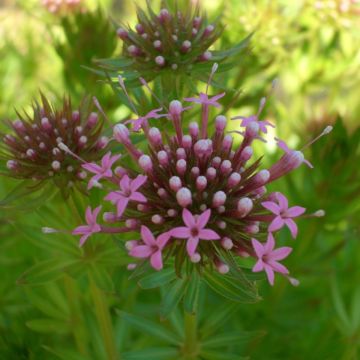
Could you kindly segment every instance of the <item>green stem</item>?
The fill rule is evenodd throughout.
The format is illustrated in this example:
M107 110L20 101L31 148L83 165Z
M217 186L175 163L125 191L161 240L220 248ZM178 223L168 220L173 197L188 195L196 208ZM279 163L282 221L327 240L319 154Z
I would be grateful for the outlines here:
M97 286L92 278L90 276L90 284L91 292L93 300L95 307L95 311L98 322L100 327L100 331L102 336L104 345L108 360L118 360L121 358L117 353L115 343L113 328L109 311L107 303L103 293Z
M86 344L86 333L84 330L84 322L82 317L81 310L79 303L78 293L76 288L77 284L69 275L65 274L64 279L64 284L69 306L70 307L71 327L73 332L73 336L78 350L80 354L87 356L88 352Z
M184 314L184 327L185 337L184 346L183 350L184 350L185 359L191 360L197 358L198 351L199 349L197 339L197 319L196 314L189 314L189 313L185 311Z

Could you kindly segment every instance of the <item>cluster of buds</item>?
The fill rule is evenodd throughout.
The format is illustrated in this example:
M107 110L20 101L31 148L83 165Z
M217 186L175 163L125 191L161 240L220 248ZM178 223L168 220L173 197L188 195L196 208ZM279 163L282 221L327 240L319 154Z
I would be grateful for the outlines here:
M117 29L117 35L123 42L123 55L134 60L135 65L140 69L142 74L147 70L157 70L165 68L169 68L176 70L181 67L187 68L192 64L211 60L212 54L209 48L215 42L222 32L222 28L217 24L208 22L206 16L201 15L198 8L193 9L190 6L186 12L178 10L174 12L169 9L164 1L162 9L157 15L149 6L149 14L147 15L140 9L138 9L138 23L134 29L122 27Z
M0 148L1 157L7 160L8 176L20 179L32 179L40 182L51 178L60 187L71 187L76 182L84 180L88 174L81 167L81 161L89 162L100 160L108 143L108 138L102 135L103 121L96 112L91 112L90 100L85 98L77 110L73 109L70 98L64 98L63 107L59 110L55 109L42 94L41 105L37 103L33 106L33 115L24 114L14 121L9 121L8 125L12 130L12 134L3 134L3 141ZM70 158L58 147L62 143L66 144L79 158Z
M274 272L278 272L295 284L296 280L290 277L288 269L280 263L291 251L292 247L282 247L275 249L274 235L284 226L288 228L293 238L297 237L297 226L293 218L308 216L323 216L323 210L304 216L305 209L299 206L289 207L287 198L279 192L267 193L267 185L305 163L309 165L301 151L292 150L281 140L275 139L285 154L268 169L260 169L260 159L253 160L254 154L252 146L254 141L263 140L262 133L267 133L267 126L273 126L269 121L260 121L259 116L266 101L261 100L259 114L249 117L235 117L241 120L243 141L236 146L232 135L226 132L227 118L222 115L215 116L215 133L208 135L209 107L220 107L218 101L225 93L209 97L208 88L198 97L183 99L188 102L201 105L201 121L189 123L188 133L183 131L182 121L184 112L190 109L177 100L170 101L167 114L158 114L163 109L158 109L136 119L115 125L113 132L114 139L122 144L127 153L134 160L134 166L125 163L112 170L112 165L111 154L107 154L107 166L92 164L85 165L96 177L96 182L106 178L111 187L104 199L105 204L94 209L88 208L86 212L87 224L76 228L73 233L81 236L80 246L94 233L111 233L138 232L139 236L134 240L125 242L129 255L142 261L149 259L151 266L157 270L163 269L163 259L175 258L174 262L177 266L192 263L200 269L206 266L214 267L222 274L229 272L229 266L221 256L222 252L229 252L240 259L251 256L256 260L253 271L266 271L270 284L274 284ZM159 128L150 126L149 120L164 121L165 117L173 123L174 135L162 134ZM149 147L145 152L138 148L131 140L131 131L143 131ZM104 225L98 224L97 217L102 207L114 207L103 214ZM130 263L129 269L135 268L138 264ZM124 124L133 123L132 130ZM322 134L328 133L332 128L328 127ZM217 70L215 63L212 75Z
M42 4L50 13L59 14L69 13L80 10L82 4L82 0L42 0Z

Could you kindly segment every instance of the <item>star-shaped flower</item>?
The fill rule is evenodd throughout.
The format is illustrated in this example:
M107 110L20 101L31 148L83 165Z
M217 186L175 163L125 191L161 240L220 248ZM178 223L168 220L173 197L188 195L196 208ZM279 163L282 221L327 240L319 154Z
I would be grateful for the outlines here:
M153 268L159 271L163 268L162 253L163 249L167 243L170 237L169 233L164 233L158 236L156 239L147 226L141 226L141 236L144 243L143 245L136 245L130 250L129 254L134 257L141 258L150 258L150 263Z
M205 228L209 220L211 214L211 210L209 209L205 211L200 215L193 215L188 209L184 208L182 214L183 221L186 226L184 227L176 227L169 231L170 235L174 237L179 238L187 239L187 243L186 245L189 256L192 257L195 253L200 240L217 240L221 237L214 231L210 229Z
M199 95L199 97L185 98L184 100L188 102L192 102L197 103L208 106L212 105L213 106L219 108L221 105L216 101L225 96L225 93L222 93L209 98L210 97L206 94L201 92Z
M262 206L276 215L270 224L268 230L269 232L273 232L279 230L285 225L288 227L293 237L296 238L298 230L296 224L292 219L301 215L305 212L305 208L299 206L295 206L290 208L288 206L288 201L286 197L277 191L276 196L278 203L271 201L266 201L261 203Z
M162 108L158 108L160 109L151 110L150 112L143 116L138 117L137 119L133 119L125 121L124 124L132 123L133 125L133 131L137 132L138 131L143 127L146 126L149 119L156 119L167 115L158 114L159 111L162 111Z
M274 271L282 274L289 274L288 269L277 261L282 260L285 258L291 253L292 249L291 247L281 247L274 250L275 244L274 238L271 232L268 235L267 242L264 244L253 238L252 243L256 256L258 259L252 270L254 272L259 272L265 270L269 282L272 286L274 283Z
M99 224L97 224L97 217L99 213L101 210L102 206L98 206L100 207L95 208L93 212L91 211L91 207L87 207L85 216L87 225L83 225L78 227L73 230L72 234L75 235L83 235L80 239L80 241L79 246L83 246L86 241L92 234L97 233L101 231L101 228Z
M259 126L260 131L261 131L266 134L268 132L267 128L268 126L271 127L275 128L275 126L273 124L266 120L261 121L259 120L257 115L252 115L248 117L241 116L237 116L230 119L234 120L238 120L238 119L242 120L240 126L245 127L245 128L250 124L253 122L256 122Z
M97 184L100 179L105 178L111 178L112 176L112 169L111 171L112 166L121 156L122 155L117 155L111 156L111 152L108 152L108 153L104 155L101 161L101 165L99 165L95 163L86 163L82 165L83 168L90 172L95 174L89 181L88 185L88 189L92 188L93 186Z
M116 204L117 208L117 216L121 217L125 210L129 202L130 201L134 201L144 203L148 202L147 201L146 197L141 193L137 191L147 180L147 176L142 175L138 175L135 179L131 180L128 175L124 175L120 181L119 185L121 190L119 191L110 192L105 198L105 200L108 200Z

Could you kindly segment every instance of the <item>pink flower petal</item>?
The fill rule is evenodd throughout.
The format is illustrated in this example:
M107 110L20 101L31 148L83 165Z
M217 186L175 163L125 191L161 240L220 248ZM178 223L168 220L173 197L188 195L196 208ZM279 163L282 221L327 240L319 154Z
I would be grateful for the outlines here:
M191 257L195 254L196 250L197 247L199 242L199 238L197 237L189 237L189 240L188 238L186 246L188 254Z
M264 251L266 255L269 255L273 250L275 246L275 241L272 233L268 233L268 236L267 241L264 246Z
M262 258L265 252L264 247L259 241L254 238L251 239L252 245L253 247L257 257L260 259Z
M286 225L289 229L293 238L295 239L297 237L298 229L296 223L291 219L285 219L285 223Z
M281 247L279 248L274 250L269 254L268 255L268 259L271 260L282 260L285 258L291 253L293 249L290 247Z
M303 214L306 210L304 207L296 206L289 208L286 212L286 216L291 218L299 216Z
M196 222L198 229L203 229L207 224L211 215L211 211L212 210L208 209L205 211L200 215L198 217L196 220Z
M81 235L90 233L90 227L86 225L81 225L83 226L79 226L75 228L72 232L73 235Z
M279 263L276 261L268 261L268 265L275 271L282 274L288 274L289 272L287 268L283 265Z
M121 158L121 157L120 153L119 155L115 155L110 158L106 167L109 168L111 168L116 161L120 158Z
M183 221L187 227L191 228L196 226L196 222L194 217L190 211L186 208L184 208L182 213L182 217Z
M100 173L102 170L102 168L98 165L94 163L84 163L86 164L82 164L82 168L83 168L88 171L93 173L96 174Z
M157 237L156 241L158 248L162 250L166 245L170 238L170 234L167 232L162 234Z
M130 188L132 192L134 192L142 186L147 180L147 176L142 175L138 175L135 179L131 181L131 183Z
M271 266L265 264L264 267L265 271L267 275L268 280L271 286L272 285L273 287L274 283L274 272L272 268L273 267L269 267Z
M110 159L111 157L111 153L110 151L104 155L101 161L103 169L104 168L108 168Z
M210 229L203 229L199 231L199 233L198 237L203 240L216 240L220 239L220 236L214 231Z
M284 225L284 218L283 220L280 216L276 216L270 224L268 230L269 232L273 232L278 230L281 229Z
M125 175L121 178L120 183L120 187L122 191L126 192L130 190L130 179L128 175Z
M93 218L92 211L90 206L89 206L86 208L85 217L87 224L92 224L93 220Z
M79 245L81 248L90 236L91 234L92 233L87 233L89 234L85 234L80 238Z
M129 198L131 200L143 203L146 203L147 202L147 198L144 195L139 192L135 192L131 194Z
M261 205L268 210L277 215L281 214L280 213L280 209L279 205L274 202L270 201L264 201L266 202L262 202Z
M145 245L141 245L135 247L130 250L129 254L134 257L141 258L147 258L151 256L153 252L153 251L152 247Z
M256 263L252 269L253 272L259 272L264 270L264 264L262 260L260 258Z
M157 251L151 255L150 262L152 267L157 270L159 271L160 270L163 268L162 254L160 250Z
M95 208L93 212L93 224L96 224L97 217L100 212L102 208L102 206L99 206Z
M288 208L288 201L287 199L282 193L278 192L276 193L276 197L279 203L280 209L282 211L286 211Z
M129 200L128 198L122 197L118 199L117 204L117 216L120 217L122 216L128 204Z
M210 100L213 102L214 101L216 101L225 96L226 93L224 92L222 93L221 93L212 97Z
M145 226L141 226L141 235L142 239L146 245L151 246L155 246L157 245L155 239L154 235L152 233L149 228Z
M176 238L188 238L191 236L190 229L187 227L176 227L178 228L173 228L173 229L169 231L170 235Z
M89 180L87 188L90 189L93 187L96 182L102 178L102 175L98 174L99 175L95 175Z

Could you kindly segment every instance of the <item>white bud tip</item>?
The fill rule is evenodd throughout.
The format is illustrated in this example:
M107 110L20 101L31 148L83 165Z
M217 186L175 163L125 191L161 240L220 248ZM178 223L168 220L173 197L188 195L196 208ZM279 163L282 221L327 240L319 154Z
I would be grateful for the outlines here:
M328 126L324 129L322 134L325 135L330 133L333 129L333 127L329 125L330 126Z
M58 142L58 148L59 148L65 152L70 152L70 150L64 143L60 142L59 144Z
M195 253L190 259L192 263L199 263L201 259L201 255L199 253Z
M42 227L42 229L41 229L44 234L56 233L60 232L59 231L53 228L47 227Z
M319 217L324 217L326 213L325 212L325 211L321 209L317 211L314 213L314 216Z
M214 63L212 67L212 73L215 73L217 71L218 67L218 63Z

